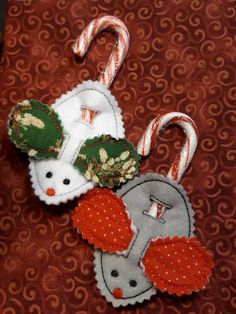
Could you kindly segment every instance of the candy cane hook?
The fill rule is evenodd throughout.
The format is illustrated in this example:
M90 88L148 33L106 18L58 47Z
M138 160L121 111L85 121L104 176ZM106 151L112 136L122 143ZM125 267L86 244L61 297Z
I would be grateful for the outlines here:
M173 112L161 115L154 119L148 126L141 138L137 146L137 150L140 155L145 156L149 154L151 147L161 130L172 124L180 126L185 134L186 138L184 145L181 151L177 156L174 161L167 175L170 179L174 181L179 182L192 159L197 145L198 140L197 133L197 128L195 124L192 119L188 116L182 113L176 112ZM168 209L166 205L157 200L153 200L153 203L148 211L150 215L162 221L162 217L166 209Z
M195 124L191 118L185 114L178 112L173 112L165 114L159 116L152 121L151 122L142 136L137 146L137 150L140 155L145 156L149 154L151 147L160 131L170 125L179 125L182 129L186 136L186 140L182 149L175 159L169 171L167 176L174 181L179 182L192 159L197 145L198 139L197 132L197 128Z
M72 48L73 50L78 56L83 57L87 50L91 42L96 36L97 34L106 29L110 29L117 34L117 41L112 52L107 64L104 70L100 75L98 81L103 85L109 88L113 81L118 71L121 66L126 55L129 47L129 41L130 37L127 28L123 22L117 18L113 16L105 16L98 18L94 19L83 31L81 35L77 38Z

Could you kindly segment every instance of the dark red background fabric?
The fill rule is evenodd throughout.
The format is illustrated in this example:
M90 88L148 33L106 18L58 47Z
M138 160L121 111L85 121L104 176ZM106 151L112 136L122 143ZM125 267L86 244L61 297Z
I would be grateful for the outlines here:
M105 313L135 314L216 313L236 313L235 260L233 256L236 230L235 215L235 171L236 148L235 142L236 102L235 68L236 54L236 1L226 0L203 1L164 0L126 0L122 1L104 0L27 0L23 1L9 1L4 42L0 66L0 129L1 135L0 158L1 185L0 196L0 313L88 314ZM72 43L86 25L94 18L104 14L115 15L125 22L131 34L131 44L126 60L111 89L123 111L127 137L135 144L147 125L157 114L175 110L187 113L194 119L199 129L199 145L192 163L181 182L186 189L195 212L197 235L202 244L214 253L215 266L213 276L205 291L179 298L158 292L150 301L131 307L115 309L101 296L96 286L93 269L93 250L72 227L70 213L76 202L61 206L45 206L34 194L29 181L27 156L22 153L8 141L6 126L7 118L12 106L23 99L34 98L51 105L54 100L80 82L89 79L96 80L108 58L114 43L114 37L110 32L99 35L82 61L75 57L71 49ZM150 157L143 160L140 172L153 171L165 174L183 142L183 136L177 128L173 127L161 135Z

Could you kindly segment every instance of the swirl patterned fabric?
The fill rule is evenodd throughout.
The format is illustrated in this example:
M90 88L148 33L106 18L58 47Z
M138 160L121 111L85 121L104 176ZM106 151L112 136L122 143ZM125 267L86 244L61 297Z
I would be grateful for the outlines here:
M5 34L0 66L0 122L1 126L0 165L1 179L0 202L0 310L2 314L23 313L110 314L117 313L128 314L217 313L228 314L236 312L235 261L232 257L236 232L235 210L236 160L235 124L236 120L236 70L235 66L236 58L236 0L148 0L70 0L29 0L21 1L11 0L8 4ZM182 182L187 191L195 212L197 236L201 243L214 253L215 267L213 276L205 291L180 298L159 292L148 302L132 307L115 309L105 301L96 287L93 269L93 250L72 227L69 212L74 207L76 201L59 207L48 206L40 202L31 189L27 168L27 157L14 147L7 138L6 122L12 106L23 99L37 99L44 103L49 104L78 83L88 79L96 80L108 58L114 43L114 36L108 32L100 34L82 60L74 56L71 46L84 27L94 18L104 14L114 15L125 22L131 34L131 46L125 62L111 89L123 110L127 137L136 145L146 126L157 114L175 110L189 114L199 127L200 135L198 150ZM166 174L175 155L183 144L183 136L177 128L173 127L161 134L157 148L153 150L152 155L143 160L140 172L151 171Z

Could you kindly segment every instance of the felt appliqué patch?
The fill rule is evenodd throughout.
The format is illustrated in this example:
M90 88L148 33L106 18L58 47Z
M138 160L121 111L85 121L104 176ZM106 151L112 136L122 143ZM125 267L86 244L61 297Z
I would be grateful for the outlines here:
M127 179L132 179L135 174L137 174L140 158L135 149L134 146L125 139L120 139L118 140L113 138L109 135L102 135L102 136L87 140L80 149L80 153L75 161L74 165L85 175L86 179L90 180L102 186L111 188L127 181Z
M211 274L211 270L213 265L212 255L202 247L198 241L194 238L181 238L175 237L171 239L167 238L163 239L161 238L151 241L149 246L142 261L142 265L145 273L150 281L154 283L155 287L163 291L180 296L184 294L190 294L194 291L197 291L203 288L208 282L208 278Z
M94 244L95 248L110 252L121 252L127 250L130 242L134 234L131 221L126 211L126 207L118 196L107 189L103 188L96 188L83 195L80 199L77 208L72 216L73 224L82 235L83 238L87 239L90 244Z
M8 127L8 133L13 143L24 152L28 153L28 155L37 159L50 158L56 158L61 148L63 139L63 128L60 120L56 112L40 102L33 100L26 100L21 103L18 103L13 109L11 113L11 117Z
M156 293L157 289L176 295L188 294L203 289L208 281L213 263L211 255L193 238L194 224L192 207L182 186L165 177L151 173L136 178L124 185L117 192L121 199L110 192L110 196L104 199L103 204L100 208L99 194L105 189L97 190L97 195L91 192L87 200L80 201L73 217L74 224L86 239L97 248L102 249L95 252L95 268L97 285L101 292L115 307L142 302ZM118 235L127 236L122 254L115 252L113 240ZM161 217L156 217L150 209L154 199L165 207ZM124 213L128 211L128 216L118 221L110 215L118 208ZM101 227L110 232L109 242L104 236L104 232L101 232ZM110 225L114 230L107 228L107 220L113 218L114 222ZM95 226L90 225L93 219L100 223ZM90 232L85 232L84 224L89 227ZM93 216L89 218L88 214L92 207ZM93 226L96 230L96 238L94 234ZM105 191L109 196L109 190ZM95 203L97 214L94 209ZM185 266L189 269L184 271ZM177 275L172 277L172 273ZM82 210L78 209L81 205Z

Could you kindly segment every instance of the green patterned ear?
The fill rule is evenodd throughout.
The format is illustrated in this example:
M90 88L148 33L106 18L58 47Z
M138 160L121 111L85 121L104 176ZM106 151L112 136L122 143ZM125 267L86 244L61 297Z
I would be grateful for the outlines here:
M56 158L60 150L63 139L63 127L56 112L46 105L34 100L26 100L21 103L18 103L12 110L8 124L8 133L13 143L24 152L28 153L29 156L39 159L44 158Z
M115 139L108 135L104 135L86 140L80 150L80 152L74 164L74 166L78 168L81 173L85 175L86 179L93 181L103 187L113 188L114 186L118 186L128 180L126 179L132 179L135 174L137 174L140 158L135 149L134 146L125 139Z

